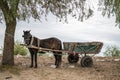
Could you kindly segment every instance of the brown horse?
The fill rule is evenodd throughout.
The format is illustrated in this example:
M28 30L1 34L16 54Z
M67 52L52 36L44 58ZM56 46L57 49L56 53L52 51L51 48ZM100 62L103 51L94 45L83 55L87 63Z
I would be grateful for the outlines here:
M30 32L31 31L23 31L24 35L23 34L25 44L29 46L29 45L33 45L33 46L45 48L57 50L62 50L62 44L60 40L56 38L41 39L39 39L35 37L32 36ZM34 48L28 48L31 56L31 63L30 67L33 67L34 65L33 66L35 60L35 67L36 69L37 67L37 54L39 50ZM55 52L54 50L53 54L54 52L55 62L56 67L57 69L60 65L62 60L61 61L62 57L62 52Z

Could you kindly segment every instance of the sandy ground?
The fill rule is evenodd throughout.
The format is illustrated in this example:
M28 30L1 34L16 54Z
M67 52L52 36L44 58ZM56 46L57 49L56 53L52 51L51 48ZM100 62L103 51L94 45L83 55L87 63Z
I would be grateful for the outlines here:
M15 66L12 67L8 66L0 66L0 80L120 80L120 58L99 58L93 57L94 63L94 65L92 67L86 68L80 66L80 62L79 62L75 64L69 64L66 57L63 57L63 59L61 67L56 69L52 67L54 63L54 58L49 57L45 56L39 56L38 59L38 67L37 69L33 68L29 68L30 62L30 57L15 57ZM0 65L2 59L0 57Z

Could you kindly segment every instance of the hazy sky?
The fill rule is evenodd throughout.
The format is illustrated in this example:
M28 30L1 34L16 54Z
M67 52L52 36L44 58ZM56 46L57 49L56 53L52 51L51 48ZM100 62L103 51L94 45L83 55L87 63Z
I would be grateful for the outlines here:
M42 20L42 22L36 21L36 22L32 19L31 18L30 23L25 22L21 21L17 23L17 25L15 37L16 40L23 41L22 34L23 34L23 30L31 30L32 35L37 36L35 37L41 38L56 37L60 39L64 42L64 41L75 42L85 42L96 41L100 41L104 43L105 44L104 47L108 46L109 45L115 45L120 47L120 37L119 39L120 33L120 29L117 27L115 27L115 18L113 17L110 18L104 17L101 15L101 12L95 11L94 16L83 22L77 21L76 19L69 17L68 20L70 22L66 23L57 21L55 16L49 15L48 17L48 21ZM0 46L3 46L4 35L5 29L5 24L3 23L4 24L0 24ZM103 49L102 51L104 51Z

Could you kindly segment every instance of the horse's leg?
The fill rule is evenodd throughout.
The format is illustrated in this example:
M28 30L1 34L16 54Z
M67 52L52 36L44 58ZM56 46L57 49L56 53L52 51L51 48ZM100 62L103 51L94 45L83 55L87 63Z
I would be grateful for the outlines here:
M31 48L29 48L31 59L31 63L30 68L34 67L33 66L33 65L34 53Z
M60 67L62 60L62 54L61 53L57 53L56 57L57 55L56 62L57 60L56 68Z
M62 54L59 54L59 65L61 65L62 61Z
M34 54L32 53L30 53L31 57L31 63L30 68L34 67L33 66L33 58Z
M37 68L37 54L38 50L34 49L33 50L33 59L35 63L35 67L33 68Z
M37 53L38 52L34 53L35 57L35 68L37 68Z
M57 59L57 58L55 54L54 53L55 61L55 66L57 63L56 64L57 61L56 62Z
M56 68L59 68L59 56L60 55L56 54Z

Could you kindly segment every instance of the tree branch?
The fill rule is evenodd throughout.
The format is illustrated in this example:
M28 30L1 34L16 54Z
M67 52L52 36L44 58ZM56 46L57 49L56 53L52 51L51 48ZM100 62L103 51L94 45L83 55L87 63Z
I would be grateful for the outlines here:
M15 19L17 15L18 5L20 0L13 0L11 1L10 2L10 11L13 15L13 16Z

